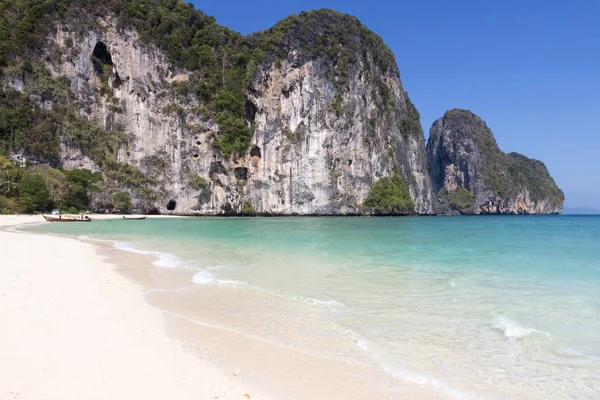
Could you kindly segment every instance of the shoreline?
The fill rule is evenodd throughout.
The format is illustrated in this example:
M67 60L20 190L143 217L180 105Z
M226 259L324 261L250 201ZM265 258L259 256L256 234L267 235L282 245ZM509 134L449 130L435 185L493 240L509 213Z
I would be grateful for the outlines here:
M139 314L152 321L156 334L173 353L184 354L184 362L191 371L203 371L195 374L193 379L204 382L183 394L169 397L177 398L238 399L248 393L252 398L291 399L304 399L325 398L329 400L366 399L446 399L432 387L404 382L400 384L390 377L382 378L380 372L366 366L353 365L341 360L331 359L324 355L304 354L294 349L286 349L257 337L230 330L225 326L205 324L195 318L194 309L187 309L179 303L153 294L190 287L190 275L198 271L179 271L154 265L155 255L135 253L116 248L105 242L23 232L8 233L1 230L3 225L23 224L40 222L41 216L0 217L0 241L5 241L5 235L20 236L26 241L52 242L56 253L62 248L78 248L77 254L90 260L90 268L99 269L107 281L119 281L127 291L127 305L132 308L125 319L140 328ZM203 301L218 304L228 298L218 289L209 289ZM76 266L62 260L59 269L72 269ZM2 360L6 358L0 350L0 373L7 367ZM120 219L121 215L100 215L100 219ZM89 283L70 280L67 285L85 286ZM103 327L88 334L105 336ZM47 393L45 397L34 398L64 398L55 393ZM112 293L103 293L102 297L116 302ZM151 399L160 391L152 390L146 398ZM179 216L150 216L150 218L179 218ZM139 392L127 398L142 398ZM112 394L103 398L125 398ZM95 373L102 376L105 370L101 369ZM143 362L137 358L129 361L135 363ZM7 317L0 312L0 322ZM187 380L185 373L177 378ZM0 266L0 282L4 273ZM215 304L210 311L219 310ZM123 337L117 336L115 340L122 341ZM0 294L5 289L0 285ZM66 321L72 324L78 321ZM181 360L170 360L177 363ZM85 398L96 398L91 395Z
M0 373L3 382L0 397L10 399L62 399L67 398L104 399L162 399L167 398L190 399L243 399L246 393L257 399L268 399L257 389L241 381L235 373L193 349L188 344L169 335L164 313L144 302L145 293L141 286L121 274L96 245L71 238L6 231L10 226L36 223L41 216L2 216L0 220L0 321L5 328L0 331Z
M416 229L418 222L397 225L391 220L352 221L260 220L247 218L235 221L167 219L136 223L120 220L74 225L44 223L12 230L31 232L6 234L29 239L19 245L0 236L0 272L0 323L12 330L13 318L30 318L34 333L23 339L24 328L10 336L0 334L0 368L18 365L23 382L39 385L35 368L30 375L25 356L21 361L1 363L14 341L23 349L33 339L35 356L56 353L57 344L43 345L49 333L65 322L63 307L87 309L89 303L108 303L109 309L97 318L104 323L84 335L117 342L144 341L139 319L150 309L158 316L157 332L182 345L165 353L183 352L233 376L252 398L289 399L365 400L511 398L585 397L597 386L596 323L585 315L599 306L593 290L596 285L598 250L592 239L599 226L597 219L527 220L466 219L463 225L442 218ZM116 274L137 288L128 299L106 288L92 291L95 269L107 269ZM54 293L42 305L61 299L63 304L36 314L38 304L29 298L45 291ZM140 330L129 335L114 334L113 319L120 319L121 308L129 310L122 321ZM29 276L19 277L20 270L6 271L9 258L28 265L35 256L39 272L26 265ZM41 217L0 217L0 224L38 222ZM149 363L126 351L127 362L170 364L163 353ZM563 319L564 301L581 303L581 310ZM207 380L200 398L209 390L219 390L217 380ZM23 299L7 304L3 296L12 290ZM78 354L66 356L86 366L90 357ZM61 371L63 359L55 358L48 366ZM103 380L107 366L95 366L95 373ZM539 379L522 373L534 369L540 372ZM448 232L453 232L460 242L448 241ZM180 370L172 371L176 379L185 379ZM76 315L74 329L86 318ZM216 375L208 367L198 374ZM77 294L60 299L64 290ZM21 306L10 315L1 311ZM529 305L540 298L537 311ZM577 275L566 275L566 270L579 270ZM103 267L89 264L99 258ZM95 316L103 309L96 306L92 310ZM64 268L68 260L78 267ZM561 233L575 229L566 239ZM47 251L36 240L46 241Z

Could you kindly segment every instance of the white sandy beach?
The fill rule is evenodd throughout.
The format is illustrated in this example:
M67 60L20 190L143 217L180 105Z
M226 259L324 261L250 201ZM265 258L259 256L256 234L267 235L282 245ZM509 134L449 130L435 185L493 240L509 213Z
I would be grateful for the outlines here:
M180 316L186 314L185 306L157 303L154 308L145 298L146 292L154 288L148 275L150 262L141 256L70 238L13 231L10 226L44 222L39 216L0 216L0 380L0 400L112 399L195 399L362 400L401 399L438 400L443 398L429 385L405 382L400 386L381 379L379 373L367 365L354 364L324 356L317 356L274 346L264 341L235 334L230 331L198 325ZM214 304L219 313L219 293L206 291L205 304ZM92 220L117 218L121 215L91 215ZM169 269L169 280L178 280L178 275ZM169 216L152 216L149 218L173 218ZM395 394L388 392L393 386Z
M265 398L242 382L233 371L225 370L166 334L166 326L162 312L149 306L143 299L143 290L130 280L117 273L92 244L65 238L0 231L0 374L0 399L103 399L226 399ZM0 216L0 226L39 222L41 216Z

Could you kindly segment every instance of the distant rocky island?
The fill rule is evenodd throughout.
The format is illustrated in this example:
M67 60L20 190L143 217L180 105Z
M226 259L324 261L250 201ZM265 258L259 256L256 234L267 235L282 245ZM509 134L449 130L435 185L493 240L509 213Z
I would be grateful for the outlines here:
M492 132L481 118L467 110L454 109L446 112L443 117L434 122L427 145L427 165L434 191L437 195L437 212L447 214L457 213L466 214L556 214L562 212L564 194L557 186L541 161L530 159L518 153L504 153L499 149Z
M433 124L427 146L417 110L404 89L394 55L381 39L352 16L329 10L316 10L289 16L268 30L244 36L217 24L215 20L181 1L123 0L85 4L77 1L13 2L2 0L2 41L0 45L0 156L0 171L6 175L0 194L0 211L30 211L61 207L200 215L536 214L561 213L564 197L542 162L514 153L501 153L490 130L482 119L466 110L451 110Z

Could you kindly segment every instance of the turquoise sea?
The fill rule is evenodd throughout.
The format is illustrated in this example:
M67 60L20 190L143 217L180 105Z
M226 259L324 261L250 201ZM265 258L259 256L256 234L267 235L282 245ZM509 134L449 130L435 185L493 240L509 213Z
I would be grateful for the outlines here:
M433 387L442 397L460 399L600 399L600 216L442 216L438 217L371 218L198 218L94 221L88 224L43 224L27 230L109 241L118 249L148 254L155 258L154 265L167 271L188 271L189 279L185 286L148 295L148 302L163 295L185 300L196 322L218 326L302 351L371 365L399 385L409 382ZM228 318L211 310L211 304L194 300L197 293L219 290L231 300L219 305L221 311L226 307Z

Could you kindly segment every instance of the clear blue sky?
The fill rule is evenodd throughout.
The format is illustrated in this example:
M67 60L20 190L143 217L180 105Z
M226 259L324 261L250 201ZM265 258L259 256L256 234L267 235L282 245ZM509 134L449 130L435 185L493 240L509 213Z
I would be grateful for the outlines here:
M600 208L600 0L504 0L500 1L468 0L407 1L397 0L305 0L301 1L271 0L230 0L204 2L194 1L195 7L216 18L219 23L244 34L268 28L287 15L311 9L329 8L354 15L364 24L381 36L396 56L404 86L421 114L421 120L426 136L433 121L450 108L466 108L481 116L493 131L502 150L507 152L514 151L542 160L566 195L565 207L586 206Z

